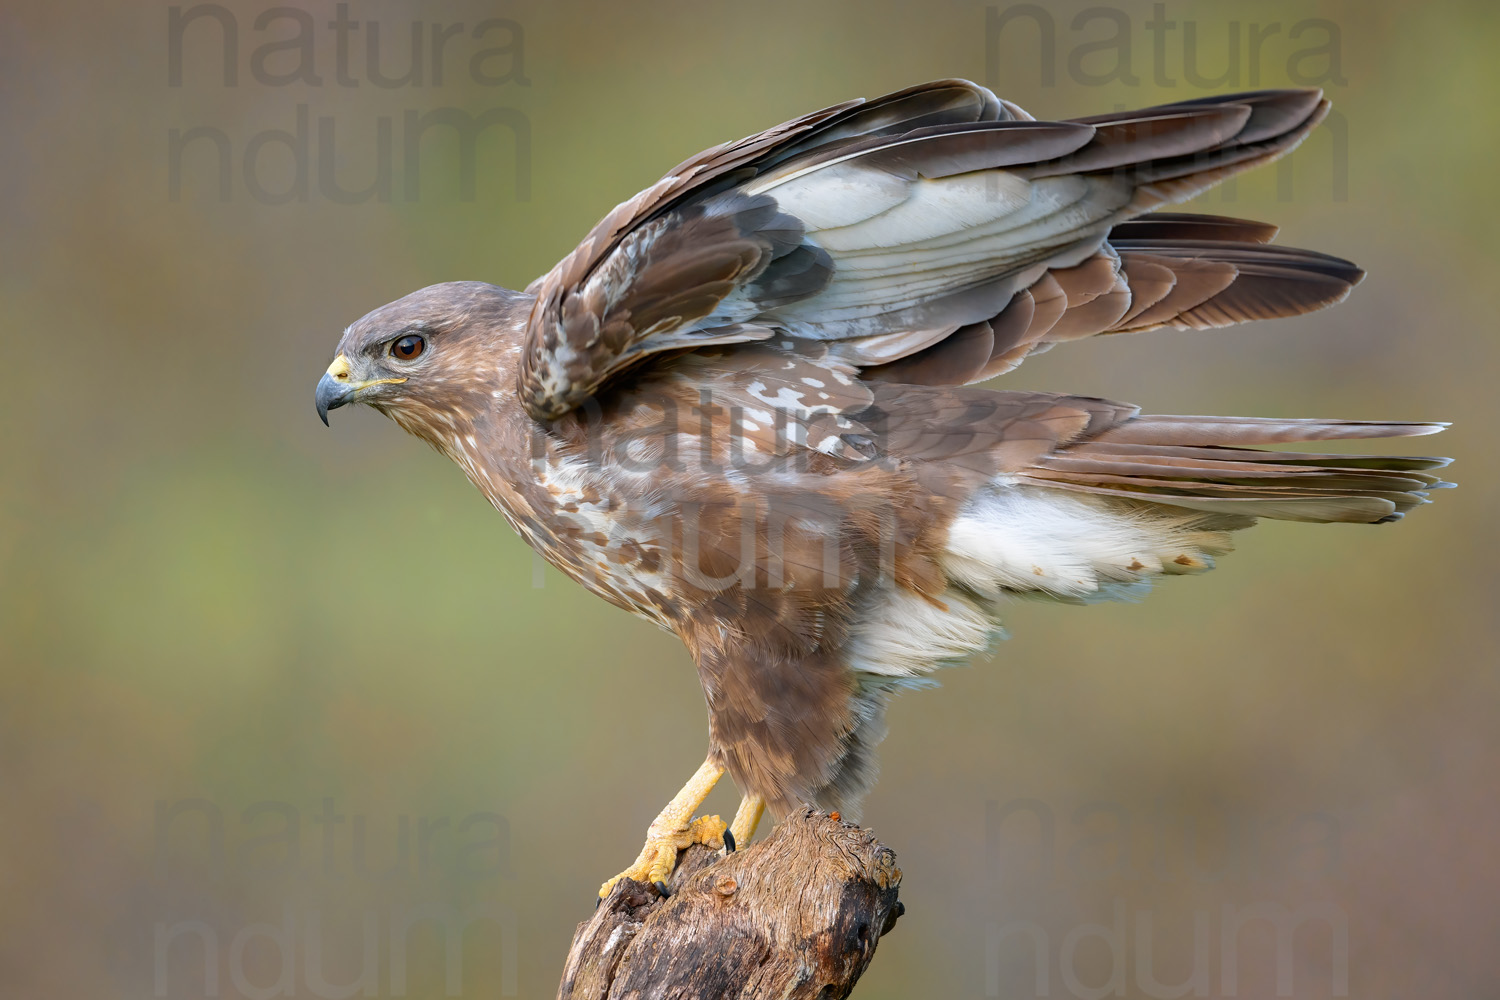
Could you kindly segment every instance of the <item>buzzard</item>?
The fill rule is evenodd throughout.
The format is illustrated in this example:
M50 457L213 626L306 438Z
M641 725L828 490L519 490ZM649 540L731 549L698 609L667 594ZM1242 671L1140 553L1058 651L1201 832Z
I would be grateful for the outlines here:
M1256 519L1388 523L1424 501L1446 459L1309 453L1277 448L1288 443L1424 435L1442 423L1141 414L1137 407L1100 398L972 387L1061 342L1165 327L1199 329L1308 312L1342 300L1363 272L1340 258L1271 244L1275 226L1230 218L1154 211L1292 150L1329 109L1319 90L1263 90L1062 121L1041 121L972 82L947 80L828 108L696 155L608 214L564 260L521 292L473 281L432 285L373 311L346 329L316 392L318 414L355 402L372 406L452 459L534 549L590 591L677 634L692 654L707 704L711 738L705 762L650 826L641 856L619 876L663 885L683 846L747 843L766 807L778 815L805 802L853 815L873 782L888 698L988 646L1006 598L1023 594L1076 603L1139 594L1156 578L1206 571ZM692 814L726 771L744 795L732 823Z

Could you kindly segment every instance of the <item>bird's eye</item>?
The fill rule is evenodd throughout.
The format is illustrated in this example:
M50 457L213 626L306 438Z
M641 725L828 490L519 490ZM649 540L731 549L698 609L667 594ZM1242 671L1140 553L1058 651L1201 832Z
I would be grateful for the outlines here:
M417 335L406 335L393 342L390 351L391 355L399 360L408 361L414 360L421 355L425 347L424 339Z

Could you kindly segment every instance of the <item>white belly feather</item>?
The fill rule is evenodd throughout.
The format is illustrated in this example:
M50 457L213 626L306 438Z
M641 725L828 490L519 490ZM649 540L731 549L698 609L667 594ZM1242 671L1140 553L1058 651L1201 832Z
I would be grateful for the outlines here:
M1244 526L1243 519L1015 483L1001 476L969 499L951 526L941 562L951 585L939 604L900 588L885 590L848 647L853 667L860 672L890 677L914 677L984 650L1001 632L997 605L1006 596L1027 595L1080 603L1140 596L1157 575L1201 572L1212 567L1214 557L1233 548L1227 528Z

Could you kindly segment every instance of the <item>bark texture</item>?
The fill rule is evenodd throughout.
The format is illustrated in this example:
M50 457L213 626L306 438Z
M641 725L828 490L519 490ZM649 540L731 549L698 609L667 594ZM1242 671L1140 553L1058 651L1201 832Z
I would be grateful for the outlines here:
M880 936L889 931L904 908L897 898L901 874L893 852L876 841L870 833L826 813L804 809L790 815L767 839L727 856L699 845L682 852L666 900L650 885L622 879L575 935L559 990L559 1000L711 1000L758 997L831 999L847 997L873 956Z

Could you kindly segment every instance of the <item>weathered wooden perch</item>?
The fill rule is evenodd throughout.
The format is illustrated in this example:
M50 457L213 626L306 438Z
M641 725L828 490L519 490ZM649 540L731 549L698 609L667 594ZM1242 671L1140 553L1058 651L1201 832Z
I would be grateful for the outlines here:
M574 936L558 995L560 1000L710 1000L763 997L832 999L847 997L872 958L880 936L889 931L904 908L897 899L901 876L893 853L862 829L806 808L789 816L767 839L725 857L701 845L682 852L666 900L651 885L622 880Z

